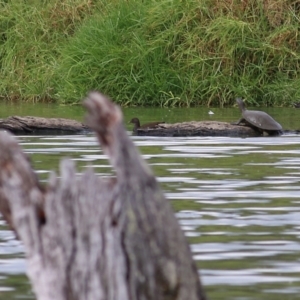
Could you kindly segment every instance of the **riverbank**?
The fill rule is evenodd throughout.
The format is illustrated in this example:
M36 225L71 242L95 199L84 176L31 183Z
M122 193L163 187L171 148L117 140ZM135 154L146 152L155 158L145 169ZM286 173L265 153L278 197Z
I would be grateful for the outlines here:
M235 3L216 0L198 1L148 1L144 3L134 0L125 1L117 0L106 3L106 1L70 0L58 1L50 0L43 6L32 3L1 3L2 11L0 45L1 70L0 75L0 98L4 99L37 102L56 102L68 104L78 103L84 98L88 90L97 89L109 95L122 106L231 106L237 96L245 97L249 106L290 106L295 100L300 99L300 45L298 40L299 34L299 6L288 1L273 2L269 1L262 2L252 1Z

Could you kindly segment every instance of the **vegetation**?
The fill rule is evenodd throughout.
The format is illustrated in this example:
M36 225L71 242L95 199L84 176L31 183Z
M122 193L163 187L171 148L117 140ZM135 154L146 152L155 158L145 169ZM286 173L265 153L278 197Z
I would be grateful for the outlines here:
M238 1L234 0L116 0L112 1L74 0L47 0L44 6L34 2L8 1L4 2L0 0L0 7L3 12L0 17L0 96L4 98L32 101L57 101L61 103L78 103L90 89L97 89L109 95L121 105L147 105L170 106L213 105L221 106L231 104L238 95L244 98L253 105L288 105L300 99L300 5L298 1L282 0L257 1L253 0Z

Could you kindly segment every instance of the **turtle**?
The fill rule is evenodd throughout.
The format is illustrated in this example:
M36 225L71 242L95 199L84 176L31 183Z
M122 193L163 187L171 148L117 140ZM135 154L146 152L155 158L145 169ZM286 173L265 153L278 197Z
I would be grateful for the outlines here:
M133 132L137 132L137 129L145 129L154 128L158 126L158 125L166 122L161 121L157 122L145 123L147 124L140 125L140 123L139 119L135 117L136 118L132 118L130 122L128 122L134 124L133 131Z
M236 122L232 123L234 125L239 125L243 123L261 132L265 133L269 135L280 134L282 131L282 126L269 115L263 111L259 111L247 110L243 101L241 98L237 98L236 101L242 114L242 118Z

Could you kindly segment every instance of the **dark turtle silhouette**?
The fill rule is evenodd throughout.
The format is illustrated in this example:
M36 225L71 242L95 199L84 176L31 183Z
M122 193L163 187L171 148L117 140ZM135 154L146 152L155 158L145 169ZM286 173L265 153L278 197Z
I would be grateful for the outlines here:
M139 119L135 117L136 118L132 118L130 122L128 122L134 124L133 131L133 132L137 132L137 129L143 129L154 128L158 126L159 124L166 123L162 121L158 122L154 122L148 123L141 125L140 126L140 122Z
M239 125L242 123L244 123L249 126L260 131L265 132L268 134L276 134L281 133L282 129L282 126L277 122L269 115L263 111L259 111L247 110L243 101L241 98L237 98L236 101L242 113L242 118L238 121L234 123L231 124L235 125Z

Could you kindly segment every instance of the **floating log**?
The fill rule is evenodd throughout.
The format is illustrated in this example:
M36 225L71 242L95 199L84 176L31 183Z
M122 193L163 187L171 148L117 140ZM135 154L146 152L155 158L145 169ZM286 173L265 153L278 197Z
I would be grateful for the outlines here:
M28 116L23 117L17 116L12 116L5 119L0 119L0 129L7 130L15 134L62 134L81 133L89 131L88 127L82 123L74 120L61 118L47 118Z
M212 121L193 121L189 122L170 124L161 123L155 127L151 128L140 128L133 132L135 135L144 136L170 136L175 137L204 136L218 136L241 137L249 137L262 136L263 133L248 126L239 126L224 122ZM90 132L90 129L84 124L75 120L60 118L47 118L28 116L23 117L17 116L12 116L5 119L0 119L0 129L7 130L15 134L31 135L34 134L41 134L45 135L50 134L79 134Z
M140 129L135 130L138 136L166 136L179 137L202 136L217 136L240 137L253 137L263 135L259 131L247 126L243 126L233 125L229 123L225 122L211 121L192 121L188 122L169 124L161 124L154 128Z
M60 177L51 174L47 188L41 187L28 159L13 136L6 132L0 132L0 207L2 213L11 224L24 244L28 266L28 274L37 298L45 300L81 300L85 299L116 300L135 300L139 299L152 300L202 300L206 299L189 246L168 201L165 198L154 176L127 134L123 124L121 110L104 96L96 92L91 92L85 102L88 112L87 123L95 132L116 173L116 178L107 179L97 177L91 168L79 177L71 160L62 160L60 167Z

